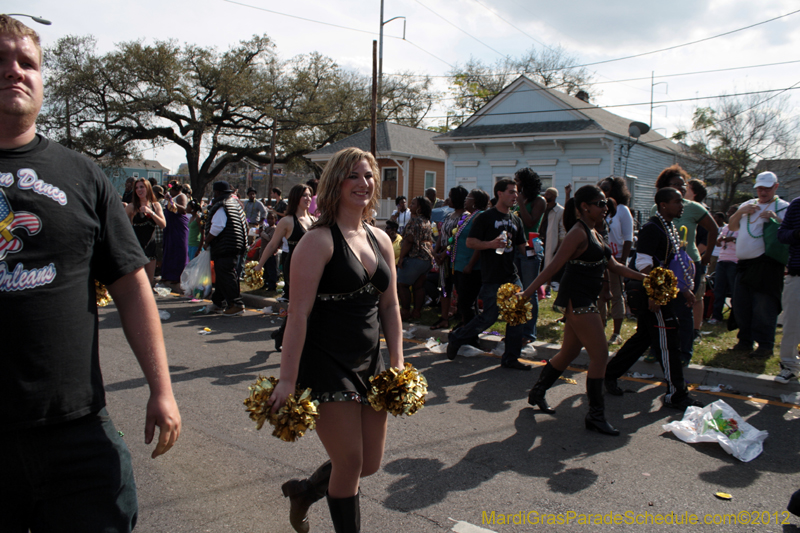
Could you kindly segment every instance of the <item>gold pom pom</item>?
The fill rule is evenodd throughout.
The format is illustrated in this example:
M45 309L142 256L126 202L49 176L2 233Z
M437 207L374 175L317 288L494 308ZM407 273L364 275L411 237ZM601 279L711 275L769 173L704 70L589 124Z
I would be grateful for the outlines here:
M368 400L371 406L377 411L385 410L395 416L402 415L413 415L424 406L427 393L427 382L424 376L417 371L410 363L406 363L402 371L395 368L390 368L370 378L371 389L368 395Z
M529 298L521 298L516 295L521 289L515 284L508 283L501 286L498 290L496 303L499 309L500 319L506 322L510 326L514 326L524 324L531 320L533 304L531 303Z
M643 281L644 288L648 296L661 306L666 305L679 294L676 275L671 270L661 267L655 267Z
M243 282L252 290L260 289L263 285L263 270L259 271L255 271L255 267L258 265L258 261L251 261L246 263L243 275Z
M265 378L260 376L256 382L248 387L251 395L243 401L251 419L255 421L257 430L261 429L266 420L274 426L273 435L286 442L293 442L304 435L307 430L314 430L318 416L318 402L310 399L311 389L302 390L296 389L295 393L289 395L284 405L276 413L272 413L268 401L279 380L274 377Z
M106 288L103 284L96 280L95 279L96 299L96 303L97 307L104 307L111 303L112 299Z

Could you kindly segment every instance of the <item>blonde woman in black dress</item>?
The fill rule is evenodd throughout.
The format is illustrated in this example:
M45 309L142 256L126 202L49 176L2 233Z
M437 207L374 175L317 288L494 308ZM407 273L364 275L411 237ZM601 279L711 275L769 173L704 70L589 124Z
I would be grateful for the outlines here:
M403 368L402 333L392 242L384 232L371 229L366 223L379 197L378 167L372 155L355 148L339 151L325 166L318 189L319 219L298 244L293 254L291 272L292 288L285 339L281 358L280 381L271 398L275 411L298 386L311 388L313 397L321 402L316 430L330 459L307 479L287 481L281 488L291 502L290 521L297 532L309 531L308 508L326 494L336 533L360 531L359 480L379 470L383 454L387 424L387 413L375 411L367 402L369 378L385 369L380 354L380 331L385 336L391 367Z

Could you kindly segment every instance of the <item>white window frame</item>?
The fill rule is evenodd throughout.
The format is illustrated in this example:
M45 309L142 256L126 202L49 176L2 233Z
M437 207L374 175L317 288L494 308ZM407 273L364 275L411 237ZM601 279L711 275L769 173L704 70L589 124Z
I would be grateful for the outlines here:
M424 175L424 189L426 190L429 188L435 188L436 186L436 171L425 170ZM430 185L428 182L429 175L432 175L432 182Z
M135 179L138 179L139 177L139 173L137 172L133 172L131 176L132 177Z
M555 172L553 171L545 172L541 172L537 171L542 183L541 187L541 191L542 195L546 189L550 187L554 187L555 179Z
M155 171L148 171L148 179L152 178L159 182L160 179L160 173Z

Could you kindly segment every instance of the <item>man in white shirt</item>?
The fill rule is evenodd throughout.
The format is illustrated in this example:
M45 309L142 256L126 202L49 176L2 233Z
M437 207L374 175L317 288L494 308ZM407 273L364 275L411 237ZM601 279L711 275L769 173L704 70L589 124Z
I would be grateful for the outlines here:
M767 358L773 354L777 317L781 309L781 296L783 288L785 265L767 255L764 240L764 230L766 222L773 219L781 223L789 203L777 197L778 179L773 172L763 172L758 175L754 187L758 198L744 202L729 219L729 231L739 231L736 246L738 263L733 302L733 309L739 329L737 345L732 349L751 352L751 358ZM759 345L753 352L753 342Z
M391 216L391 220L396 221L399 227L398 234L402 236L405 227L410 219L410 211L407 207L407 200L405 196L400 196L395 199L396 205L396 210L394 210Z

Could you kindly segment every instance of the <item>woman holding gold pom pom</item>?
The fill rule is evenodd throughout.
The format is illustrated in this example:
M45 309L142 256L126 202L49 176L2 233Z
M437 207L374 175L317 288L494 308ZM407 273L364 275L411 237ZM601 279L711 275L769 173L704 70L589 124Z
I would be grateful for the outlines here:
M382 459L387 425L387 411L376 412L368 403L369 379L384 370L380 352L379 332L383 331L392 368L403 369L402 334L392 242L383 231L374 231L365 223L380 196L377 164L372 154L350 147L335 154L324 168L318 188L319 219L298 244L293 256L291 269L292 291L281 360L280 379L271 397L273 412L278 410L297 386L310 388L313 398L320 402L316 429L330 459L307 479L287 481L282 487L283 494L291 501L290 522L297 532L309 532L308 511L313 503L326 495L336 533L360 531L359 479L377 472Z
M527 297L534 295L539 286L545 283L566 264L559 291L554 307L565 314L565 326L561 350L544 366L537 382L529 393L528 402L551 414L555 412L546 402L545 394L567 367L579 354L582 347L586 347L590 360L587 376L587 395L589 399L589 412L584 420L587 429L610 435L618 435L619 431L606 422L604 414L603 384L608 356L608 347L597 304L606 268L620 276L642 280L644 275L616 262L609 248L594 228L604 219L606 211L606 201L602 191L594 185L587 185L580 188L566 204L564 212L564 225L568 232L555 257L521 295Z

